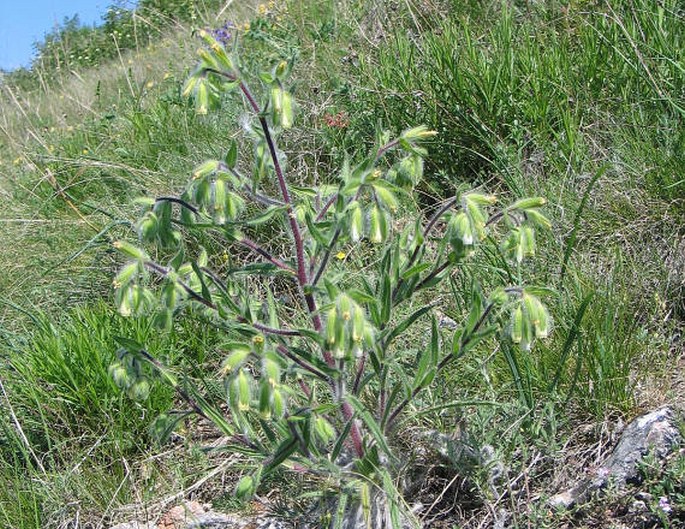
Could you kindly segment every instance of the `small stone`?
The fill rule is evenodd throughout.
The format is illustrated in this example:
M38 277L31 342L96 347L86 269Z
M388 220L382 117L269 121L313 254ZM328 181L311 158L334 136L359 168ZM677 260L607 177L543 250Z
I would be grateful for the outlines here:
M611 454L591 478L587 478L571 489L556 495L548 501L549 505L556 508L568 508L585 500L590 492L605 488L610 482L620 488L627 483L639 481L640 475L638 466L643 457L651 452L659 459L663 459L676 449L682 440L680 433L675 423L675 412L671 407L665 406L652 412L638 417L625 428L617 445Z
M645 502L640 500L637 500L632 503L630 510L634 513L638 513L643 512L647 510L647 506Z

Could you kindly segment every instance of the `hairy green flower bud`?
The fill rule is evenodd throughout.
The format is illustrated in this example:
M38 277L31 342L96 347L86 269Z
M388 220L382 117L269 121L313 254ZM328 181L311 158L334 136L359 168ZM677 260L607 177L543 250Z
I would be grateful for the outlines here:
M373 186L374 192L380 201L391 211L396 211L398 206L398 202L396 197L392 190L387 187L383 181L380 181L379 183Z
M265 354L263 361L263 375L271 386L277 386L280 382L281 374L280 365L278 361L277 357L272 354Z
M468 247L473 245L475 241L475 236L471 221L465 212L460 212L454 216L451 223L452 225L453 236L459 239L463 245Z
M286 409L286 403L285 398L280 389L274 387L271 392L272 404L272 409L274 417L279 419L283 417L285 413Z
M243 198L235 192L229 191L226 197L226 210L228 217L232 220L236 220L243 211L245 206L245 202Z
M348 207L350 231L350 239L354 242L358 242L362 236L363 226L363 213L360 205L358 201L353 201Z
M523 315L523 310L519 304L512 313L510 335L513 342L519 345L523 339L524 328Z
M532 223L542 228L547 229L551 229L551 223L548 218L538 211L533 209L528 209L525 213L526 219Z
M139 234L142 239L146 241L152 241L158 233L159 229L159 222L156 214L152 211L148 211L139 221L137 227Z
M187 97L193 92L194 92L198 85L200 78L198 75L194 75L189 77L184 86L182 92L182 97Z
M133 245L126 241L120 240L113 243L114 248L122 253L127 256L140 261L147 260L148 258L147 254L141 249Z
M197 52L198 56L201 58L203 67L209 69L217 70L217 71L221 70L218 62L215 56L211 54L204 48L200 48Z
M249 499L254 493L254 479L250 476L243 476L238 482L236 486L235 494L238 499L244 500Z
M122 389L127 388L130 383L130 379L127 368L123 366L121 362L116 361L111 364L108 369L108 373L118 387Z
M227 346L230 352L222 363L221 370L222 375L226 376L230 374L242 365L251 352L251 348L247 345L242 343L232 343Z
M213 189L213 216L216 223L220 225L224 224L226 220L226 215L227 195L226 184L223 179L218 178L212 185Z
M383 211L376 205L374 205L370 212L369 225L369 239L376 244L382 243L387 238L388 229L387 220Z
M209 103L210 98L207 83L204 79L197 83L196 100L196 113L200 115L205 115L208 113Z
M332 425L325 419L323 417L317 416L314 420L314 431L316 435L320 440L323 444L327 444L335 439L335 431Z
M541 197L534 197L530 198L525 198L517 201L508 208L510 209L528 210L541 207L546 204L546 200Z
M401 186L406 186L410 187L416 185L421 180L423 173L423 158L417 155L413 154L401 160L397 170L397 184Z
M249 410L251 401L252 389L251 379L243 368L238 372L237 381L238 385L239 401L239 408L241 411L245 411Z
M209 160L204 162L195 168L192 174L192 178L196 180L204 178L214 173L218 170L220 163L218 160Z
M262 379L260 383L259 400L259 410L261 415L263 419L267 420L271 419L272 415L272 384L270 384L268 380Z
M326 332L327 342L329 346L335 345L336 341L336 327L338 326L337 315L337 311L335 307L332 307L328 312L326 327Z
M467 213L471 221L471 224L474 229L475 234L480 241L486 237L485 226L487 219L487 215L476 202L467 199L466 204Z
M282 98L282 109L280 123L283 129L289 129L292 127L294 119L294 112L293 101L292 97L290 93L284 90Z
M488 195L472 192L465 195L464 197L466 201L472 202L478 205L483 206L493 205L497 200L496 195Z
M139 377L134 383L130 385L127 391L128 396L133 400L138 401L142 401L147 399L149 395L150 391L150 384L147 378L143 377Z
M520 242L522 254L526 257L531 257L535 255L536 248L535 233L532 227L528 225L524 225L520 228L521 234L521 242Z
M422 125L407 130L402 133L401 137L406 140L410 141L417 140L422 140L430 138L437 135L437 131L429 130L426 126Z
M130 262L125 265L120 270L113 281L114 288L120 288L136 278L138 273L140 269L140 263L136 261L134 262Z

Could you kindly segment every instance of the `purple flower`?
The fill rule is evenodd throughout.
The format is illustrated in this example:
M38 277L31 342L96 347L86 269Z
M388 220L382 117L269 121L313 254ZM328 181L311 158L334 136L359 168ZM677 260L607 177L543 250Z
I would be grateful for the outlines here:
M667 514L671 512L672 508L667 497L663 496L659 499L658 507L663 511L663 512Z
M217 41L223 45L225 45L229 42L232 37L232 30L234 30L236 26L231 22L227 21L224 25L210 31L212 35Z

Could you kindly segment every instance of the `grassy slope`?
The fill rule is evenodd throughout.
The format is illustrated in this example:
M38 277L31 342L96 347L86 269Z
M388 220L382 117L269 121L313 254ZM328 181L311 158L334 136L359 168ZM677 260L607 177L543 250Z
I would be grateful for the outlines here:
M342 152L370 139L377 122L396 131L422 121L442 133L431 151L431 184L424 189L426 207L466 181L512 195L538 193L548 198L555 232L544 241L543 263L530 272L562 293L553 307L557 328L554 337L531 357L482 350L448 375L444 392L430 396L436 403L447 398L485 398L511 404L462 412L479 443L492 443L514 469L529 472L544 496L544 484L562 477L545 469L580 421L600 431L611 413L627 414L670 399L667 366L678 346L675 337L683 317L683 153L682 16L672 1L662 12L645 0L632 10L618 2L613 11L593 2L575 2L564 8L553 3L504 10L499 2L407 2L395 12L361 1L343 4L292 2L280 21L257 23L243 40L246 68L297 55L295 78L304 132L290 137L286 146L293 172L303 181L330 180ZM181 29L155 49L143 50L114 64L69 78L46 92L25 95L5 90L1 108L0 193L6 204L0 224L0 330L7 345L2 361L24 366L3 379L10 395L1 405L17 415L3 414L1 489L0 515L17 527L36 527L74 519L76 513L95 521L130 501L154 498L187 485L190 473L171 463L134 463L154 452L125 440L156 410L165 407L163 398L122 417L123 402L99 366L111 357L101 352L122 329L101 306L64 315L63 308L107 298L114 261L109 247L112 236L129 236L132 197L178 190L192 166L222 147L218 139L231 135L239 108L209 119L198 119L177 93L195 46L187 30ZM188 353L210 347L181 330L159 346ZM328 129L321 118L323 112L347 111L349 126L343 130ZM79 403L81 385L93 388L102 383L102 407ZM46 310L57 323L36 325L15 307ZM76 350L94 362L72 368L78 376L64 370ZM103 414L120 417L116 426L104 433L98 420ZM593 295L578 331L572 324L588 295ZM227 15L242 22L255 14L245 6ZM425 424L447 428L455 418L428 417ZM538 515L523 508L517 508L520 523ZM22 425L31 449L44 456L33 458L16 425ZM564 278L559 267L575 237ZM207 464L186 455L191 470ZM25 480L22 464L39 479ZM460 311L447 305L445 312L458 319ZM466 273L479 277L480 262ZM153 487L166 477L168 490ZM36 402L43 402L45 413L36 414ZM76 508L62 508L78 497ZM602 435L588 437L601 446ZM548 384L559 373L557 386Z

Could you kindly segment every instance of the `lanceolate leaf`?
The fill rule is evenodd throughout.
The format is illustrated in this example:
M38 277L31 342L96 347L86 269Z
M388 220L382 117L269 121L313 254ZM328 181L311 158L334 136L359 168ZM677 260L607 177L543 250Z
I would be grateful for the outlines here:
M388 444L385 436L381 430L376 420L369 412L363 404L356 398L352 396L348 396L348 400L355 410L357 414L362 420L368 429L377 445L388 457L394 459L393 454Z
M390 330L385 337L384 342L386 348L395 338L396 338L403 333L415 322L422 316L428 312L433 308L432 305L427 305L417 310L395 327Z
M284 206L272 206L264 211L259 215L248 220L244 221L244 224L254 227L264 224L268 222L276 215L288 209Z

